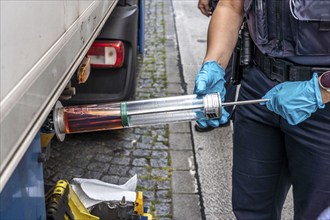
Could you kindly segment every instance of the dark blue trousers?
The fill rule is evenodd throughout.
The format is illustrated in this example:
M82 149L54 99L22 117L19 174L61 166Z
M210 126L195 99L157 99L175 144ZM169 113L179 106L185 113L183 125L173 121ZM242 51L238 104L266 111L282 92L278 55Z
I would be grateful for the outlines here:
M281 210L290 186L293 186L294 206L294 220L312 220L317 219L321 212L330 206L330 107L328 103L324 109L320 109L307 120L295 126L291 126L282 117L271 112L264 106L256 104L252 105L236 106L234 118L233 180L233 192L232 197L235 216L240 220L266 220L281 219ZM278 83L269 79L255 67L247 67L244 72L239 96L239 100L259 99L271 88Z

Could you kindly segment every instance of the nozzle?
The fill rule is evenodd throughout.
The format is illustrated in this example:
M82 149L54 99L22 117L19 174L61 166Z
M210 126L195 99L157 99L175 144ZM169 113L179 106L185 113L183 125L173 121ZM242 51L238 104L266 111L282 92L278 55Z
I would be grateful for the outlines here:
M59 141L64 141L65 137L65 129L64 120L63 106L60 101L57 101L53 111L53 119L55 134Z

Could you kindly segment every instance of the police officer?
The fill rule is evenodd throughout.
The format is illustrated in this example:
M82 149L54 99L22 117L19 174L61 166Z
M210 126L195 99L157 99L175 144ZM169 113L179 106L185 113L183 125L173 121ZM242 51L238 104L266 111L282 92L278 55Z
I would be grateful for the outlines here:
M253 44L252 59L249 65L244 68L238 100L247 100L263 98L271 99L263 104L237 106L234 114L233 178L232 206L235 216L239 219L248 220L269 219L280 219L282 207L291 184L293 189L295 219L317 219L330 204L330 71L330 37L330 0L315 1L303 0L299 1L289 0L278 1L252 0L221 0L214 12L211 19L208 32L208 45L203 65L196 77L194 93L202 96L208 93L219 92L223 100L226 92L224 74L238 37L240 27L245 15ZM200 119L198 125L216 127L228 121L228 114L224 111L221 119L213 120Z

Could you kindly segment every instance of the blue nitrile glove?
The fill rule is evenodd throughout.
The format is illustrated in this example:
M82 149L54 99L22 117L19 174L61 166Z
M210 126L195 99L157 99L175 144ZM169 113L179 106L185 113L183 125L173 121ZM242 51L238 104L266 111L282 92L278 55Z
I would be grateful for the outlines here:
M210 93L216 93L216 92L220 93L221 99L223 102L226 92L226 90L224 86L225 82L226 82L224 78L225 72L223 68L215 61L208 61L203 64L201 69L197 75L195 79L195 83L194 94L197 94L199 96L203 96ZM222 117L219 119L211 119L207 120L202 116L197 122L200 128L204 128L208 126L219 127L219 124L224 124L228 122L229 113L222 107Z
M286 82L279 84L266 93L262 98L267 98L271 100L261 103L266 105L269 110L274 112L280 115L287 120L290 125L295 125L303 121L308 118L319 108L324 108L325 105L323 104L318 82L318 75L314 72L313 78L308 81L290 82Z

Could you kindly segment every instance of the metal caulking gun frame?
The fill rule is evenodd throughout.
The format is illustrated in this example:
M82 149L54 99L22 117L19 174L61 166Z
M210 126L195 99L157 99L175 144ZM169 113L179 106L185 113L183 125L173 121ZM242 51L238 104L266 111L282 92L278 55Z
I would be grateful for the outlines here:
M222 107L227 106L253 104L269 101L266 99L262 99L221 103L221 97L219 93L211 93L201 97L194 95L188 95L132 101L89 105L63 107L59 101L56 105L53 114L53 120L55 133L59 140L64 141L65 134L74 133L118 129L150 125L176 123L180 122L195 121L201 118L212 119L221 118L222 114Z

